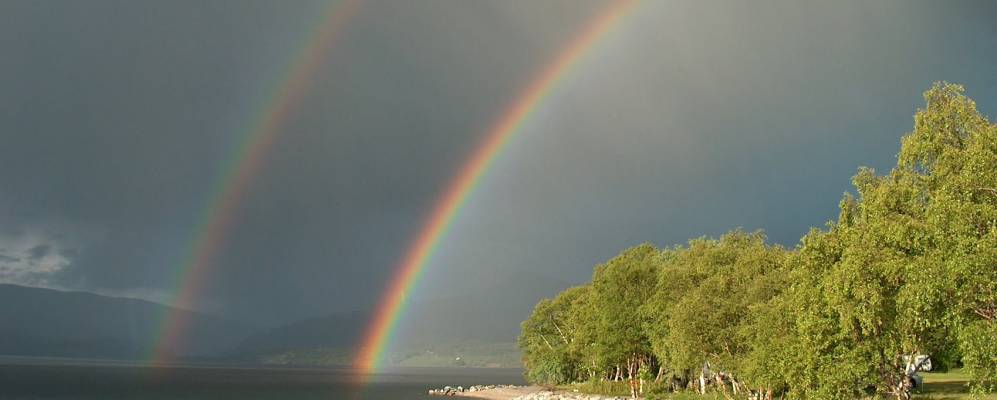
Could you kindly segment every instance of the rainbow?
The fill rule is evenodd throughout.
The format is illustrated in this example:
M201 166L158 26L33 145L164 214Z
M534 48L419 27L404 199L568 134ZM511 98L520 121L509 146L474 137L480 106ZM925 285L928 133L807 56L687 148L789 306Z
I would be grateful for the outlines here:
M362 377L376 372L380 360L392 336L397 322L403 310L410 291L418 281L424 269L469 197L478 185L492 163L543 101L586 53L595 46L599 39L633 9L638 0L616 0L600 13L540 72L505 111L484 137L484 141L479 145L448 186L402 259L369 323L354 359L354 365Z
M276 79L267 101L263 101L263 106L253 117L243 139L226 161L214 187L217 188L211 196L195 230L194 240L187 246L189 253L178 272L175 305L182 308L192 306L206 281L206 274L213 263L237 212L239 203L248 189L253 178L264 163L264 156L275 142L281 127L307 92L308 84L329 51L335 44L343 27L356 11L360 2L353 0L331 2L321 16L319 24L307 35L308 39L286 68L286 72ZM190 312L169 312L162 318L149 360L155 363L165 363L173 360L171 349L179 345L189 323Z

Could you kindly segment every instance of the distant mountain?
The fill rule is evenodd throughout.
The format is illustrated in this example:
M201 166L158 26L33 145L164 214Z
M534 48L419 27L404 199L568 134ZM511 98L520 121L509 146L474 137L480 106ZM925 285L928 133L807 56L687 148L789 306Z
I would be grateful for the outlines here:
M247 336L248 326L198 313L174 308L143 300L111 297L82 292L72 292L5 284L0 284L0 355L79 357L94 358L143 359L148 357L153 342L159 333L163 317L169 312L181 312L190 321L186 335L168 349L179 357L198 356L211 356L225 353Z
M160 330L164 316L171 312L181 313L190 322L183 338L172 344L171 352L179 357L222 357L233 361L299 363L304 360L314 363L347 363L369 320L367 313L337 314L303 320L257 333L248 325L142 300L112 297L83 292L73 292L5 284L0 284L0 355L127 359L146 359ZM438 294L437 299L409 305L398 324L395 340L397 350L392 358L401 363L431 363L452 360L451 353L464 355L466 360L484 365L491 363L490 355L500 353L503 366L518 357L511 355L521 322L540 298L553 296L570 285L556 279L528 272L518 272L514 274L496 275L496 284L470 291L462 287Z
M448 297L409 306L398 324L397 345L402 347L440 344L459 341L515 342L520 329L520 323L527 318L535 305L540 299L553 297L571 285L566 282L528 271L521 271L513 275L502 278L494 284L473 293Z
M265 353L277 350L304 348L324 348L347 349L353 347L358 340L362 330L367 322L368 316L362 313L352 313L348 314L335 314L327 316L302 320L255 334L245 339L236 350L236 354L252 354Z
M554 296L570 285L563 281L530 272L523 272L509 276L488 287L471 293L455 288L457 295L449 296L444 292L435 300L409 305L398 324L395 337L396 359L418 356L424 358L446 358L439 352L464 350L479 353L488 349L501 348L504 360L508 358L509 348L518 336L520 324L529 314L540 299ZM343 356L344 351L351 349L359 342L369 318L365 313L337 314L296 322L252 336L243 343L237 353L254 355L256 361L281 360L281 363L312 362L317 358L325 360L348 360L348 356ZM302 349L314 349L310 355ZM487 364L485 357L481 357L483 364ZM498 348L493 344L506 344Z

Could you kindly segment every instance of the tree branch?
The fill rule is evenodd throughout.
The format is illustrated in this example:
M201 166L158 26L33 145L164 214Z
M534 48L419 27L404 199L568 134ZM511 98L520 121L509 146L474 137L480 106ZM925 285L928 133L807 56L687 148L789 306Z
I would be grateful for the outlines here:
M538 335L541 337L546 344L549 349L553 351L553 347L543 334Z
M565 336L563 332L556 322L555 323L552 319L552 324L554 325L560 336L565 344L570 344L568 339Z
M992 194L997 195L997 188L983 187L974 187L973 190L984 191L989 192Z

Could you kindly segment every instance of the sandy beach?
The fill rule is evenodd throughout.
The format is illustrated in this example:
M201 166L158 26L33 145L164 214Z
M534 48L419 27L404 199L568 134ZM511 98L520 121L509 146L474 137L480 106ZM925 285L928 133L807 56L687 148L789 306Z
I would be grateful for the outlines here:
M538 386L529 386L525 387L506 387L490 389L472 392L465 392L457 394L456 396L463 397L484 399L497 400L510 400L520 396L536 392L543 390L543 388Z

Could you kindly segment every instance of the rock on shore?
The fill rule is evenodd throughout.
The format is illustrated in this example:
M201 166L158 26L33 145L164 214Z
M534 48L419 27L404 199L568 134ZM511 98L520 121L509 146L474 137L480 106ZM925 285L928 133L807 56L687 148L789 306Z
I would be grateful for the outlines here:
M462 395L469 393L481 392L486 391L500 389L525 389L525 386L507 385L473 385L465 389L463 386L446 386L442 388L428 390L429 395L449 396Z

